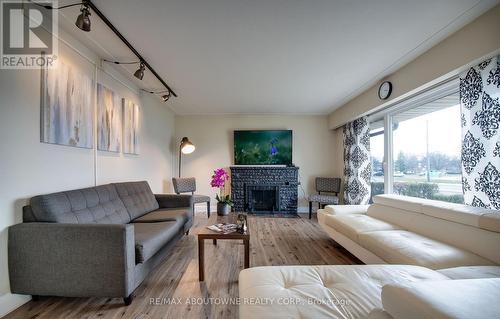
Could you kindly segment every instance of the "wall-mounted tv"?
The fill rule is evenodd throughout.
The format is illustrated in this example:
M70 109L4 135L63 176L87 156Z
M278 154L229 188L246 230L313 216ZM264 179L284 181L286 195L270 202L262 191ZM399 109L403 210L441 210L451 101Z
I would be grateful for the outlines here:
M235 165L292 165L292 130L238 130L234 132L234 153Z

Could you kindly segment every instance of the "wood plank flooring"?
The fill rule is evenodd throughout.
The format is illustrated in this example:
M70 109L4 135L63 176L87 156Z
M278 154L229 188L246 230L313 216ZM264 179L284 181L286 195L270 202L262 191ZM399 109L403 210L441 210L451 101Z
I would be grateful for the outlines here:
M206 214L196 214L195 224L189 235L180 240L172 255L150 275L138 288L133 303L127 307L123 305L122 299L41 297L39 301L31 301L4 317L6 319L64 319L68 318L103 319L153 319L180 318L184 319L213 318L238 318L238 306L234 304L223 304L238 296L238 275L243 266L243 246L241 241L220 240L216 246L209 241L205 242L205 282L198 282L198 269L196 227L203 226L207 223ZM251 231L250 258L250 266L334 264L360 264L358 260L343 248L338 246L322 231L314 217L311 221L304 214L301 218L266 218L249 216L248 220ZM166 304L168 300L180 300L182 304ZM210 304L210 298L218 298L212 299L215 303ZM186 298L192 302L187 304Z

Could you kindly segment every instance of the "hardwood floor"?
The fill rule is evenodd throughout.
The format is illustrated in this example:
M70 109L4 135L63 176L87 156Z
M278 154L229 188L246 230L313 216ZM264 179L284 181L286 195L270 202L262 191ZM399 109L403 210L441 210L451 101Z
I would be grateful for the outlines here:
M132 304L126 308L123 304L122 299L41 297L39 301L30 301L5 317L7 319L35 318L40 319L92 318L109 319L127 318L134 319L179 318L187 319L194 318L238 318L238 306L234 304L220 304L232 302L229 298L236 298L238 294L238 275L243 266L243 244L239 241L220 240L216 246L209 241L205 242L205 282L198 282L198 269L196 227L205 225L207 221L206 214L196 214L195 225L189 235L180 240L173 254L146 279L135 292L136 296ZM310 221L305 214L300 218L295 219L281 218L266 218L249 216L248 220L251 231L250 252L250 266L332 264L360 264L358 260L341 247L337 247L331 239L322 231L314 217ZM169 300L180 300L180 304L165 304ZM212 297L215 304L209 302ZM192 303L186 302L187 297Z

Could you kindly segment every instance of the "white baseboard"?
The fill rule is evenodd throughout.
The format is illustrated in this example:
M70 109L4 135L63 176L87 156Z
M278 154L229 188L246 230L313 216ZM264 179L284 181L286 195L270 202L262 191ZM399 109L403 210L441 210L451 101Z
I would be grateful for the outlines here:
M22 305L31 300L31 296L7 293L1 296L0 297L0 318L4 316L13 311Z

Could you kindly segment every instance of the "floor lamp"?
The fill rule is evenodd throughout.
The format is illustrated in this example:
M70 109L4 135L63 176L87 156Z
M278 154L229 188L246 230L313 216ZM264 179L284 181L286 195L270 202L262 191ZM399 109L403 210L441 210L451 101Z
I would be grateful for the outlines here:
M179 149L179 170L178 175L179 173L179 179L181 176L181 168L182 154L189 154L193 152L194 152L195 148L194 144L190 142L188 138L187 137L183 137L180 144Z

